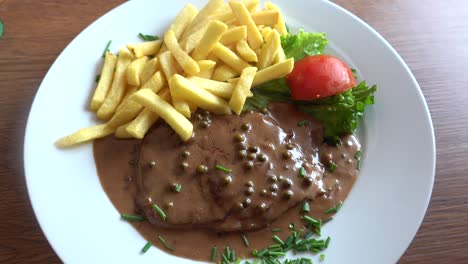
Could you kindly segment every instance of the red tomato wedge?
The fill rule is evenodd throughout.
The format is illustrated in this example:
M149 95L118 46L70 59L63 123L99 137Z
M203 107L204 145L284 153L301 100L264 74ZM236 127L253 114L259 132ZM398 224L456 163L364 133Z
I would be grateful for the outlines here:
M356 86L356 80L351 70L344 62L337 58L329 55L317 55L306 57L296 63L292 72L287 77L287 81L291 91L292 98L296 100L311 100L335 95L346 91L355 86Z

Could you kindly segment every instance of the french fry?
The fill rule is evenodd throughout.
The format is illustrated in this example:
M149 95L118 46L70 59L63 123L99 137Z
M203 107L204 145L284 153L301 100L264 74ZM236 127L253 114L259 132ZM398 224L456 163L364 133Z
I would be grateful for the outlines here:
M140 81L140 82L143 86L154 74L158 69L159 65L159 62L157 57L156 57L152 59L151 59L147 62L143 68L139 77Z
M243 2L228 1L234 14L241 25L247 25L247 39L252 49L256 49L262 46L263 42L262 37L247 8Z
M256 62L258 61L257 54L253 51L245 40L240 40L236 45L236 49L241 58L248 62Z
M114 113L116 109L120 103L125 93L126 85L126 73L128 65L132 62L133 56L127 48L120 48L119 55L112 84L107 96L103 103L97 112L97 118L104 120L108 120Z
M143 105L158 115L165 120L168 125L180 136L183 141L188 141L192 135L193 129L192 123L181 114L172 106L159 96L147 88L139 91L132 97L135 101Z
M166 80L169 80L173 75L177 73L176 62L175 62L171 52L169 51L167 51L159 55L159 62L161 66L161 68L163 72L166 77Z
M133 96L134 97L136 93L134 93L134 94L130 96L128 100L122 106L113 116L108 122L107 125L111 127L116 128L130 121L136 117L143 108L143 106L133 100Z
M244 26L240 26L234 27L228 30L224 33L219 41L221 44L226 45L233 43L236 43L241 40L245 40L247 37L247 26L243 25Z
M260 4L260 1L258 0L243 0L242 2L244 3L248 11L251 12L251 13L256 11Z
M160 89L162 89L166 81L163 75L160 71L158 71L140 88L143 89L149 89L156 93L158 93Z
M252 84L253 89L254 87L258 85L276 79L280 78L290 73L292 70L294 66L294 60L295 59L291 58L281 62L273 65L258 71L256 74ZM239 78L235 78L237 79L231 79L227 82L235 84L238 82Z
M168 49L171 53L174 58L186 73L190 75L195 75L199 73L200 69L198 65L195 60L190 57L179 45L175 34L172 30L168 30L164 37L164 42Z
M106 52L104 64L98 84L96 88L93 96L91 100L90 107L92 111L97 111L104 101L109 90L111 86L114 75L114 71L117 63L117 56L109 52Z
M182 97L178 95L176 89L177 89L175 84L173 76L169 81L169 88L171 93L172 103L172 104L177 111L183 115L188 118L190 118L191 114L191 110L189 105L187 101Z
M272 30L267 39L261 50L258 60L257 67L260 69L266 68L272 64L277 53L278 53L278 49L282 49L281 46L281 42L279 33L275 30Z
M285 22L280 10L279 7L278 7L269 1L265 3L265 7L269 10L275 10L279 12L278 22L275 26L275 27L282 36L283 34L283 36L288 34Z
M60 148L65 148L69 147L89 141L95 139L104 137L113 133L115 130L114 128L106 126L106 124L102 124L94 126L91 127L83 128L70 135L64 137L55 142L55 145Z
M233 52L230 49L223 45L219 43L217 43L213 49L212 54L231 67L239 73L245 68L250 66L249 64L240 58Z
M229 102L231 109L238 115L240 115L246 100L247 96L250 91L253 81L257 71L257 67L248 67L243 70L240 77L238 82L234 89L232 96Z
M197 31L201 28L200 25L207 21L211 20L219 11L224 9L225 5L224 0L210 0L200 11L194 19L188 28L184 31L181 38L183 40Z
M128 124L126 124L119 126L115 131L115 137L120 138L132 138L132 136L127 130L127 128Z
M204 34L199 43L195 48L192 55L193 59L198 60L205 59L220 39L223 34L227 31L228 27L223 23L216 20L212 20L208 25L207 29Z
M162 40L156 40L154 41L148 41L140 43L128 44L127 43L127 48L133 51L133 52L137 58L140 58L144 56L155 55L156 55L159 50L160 49L162 44Z
M198 29L186 38L181 41L180 44L181 47L185 52L190 53L192 52L194 48L198 46L200 42L208 27L210 21L208 20L204 20L206 21L202 21L198 27Z
M270 34L273 30L272 28L268 27L263 27L261 31L261 32L263 39L267 40Z
M130 97L131 95L137 91L138 91L139 88L136 86L127 86L125 94L121 102L118 107L117 106L116 112L120 111L123 105L124 106L126 102Z
M262 11L254 13L251 14L252 19L255 23L256 25L260 25L273 26L277 24L278 24L280 14L278 10L265 10L267 11Z
M184 31L192 22L198 13L198 9L193 5L189 3L190 4L186 4L176 17L174 21L168 29L173 31L177 39L179 41Z
M149 59L145 56L140 58L139 58L131 62L127 69L127 83L134 86L139 86L140 84L140 75L145 65Z
M281 46L279 49L278 47L278 50L274 60L273 64L277 64L277 63L285 61L287 59L283 49Z
M146 133L150 128L159 118L157 114L145 107L135 119L129 123L126 127L127 132L133 137L138 139L142 139ZM169 88L165 87L158 94L162 99L169 103L170 103L170 93Z
M200 71L198 75L196 76L203 78L210 79L213 73L216 62L212 60L200 60L196 62L199 66L200 68Z
M216 114L230 114L231 112L228 103L223 99L219 97L212 94L204 89L199 87L182 76L177 74L173 76L170 82L172 82L172 88L171 92L181 97L190 102L194 103L200 107Z
M224 65L221 65L216 68L215 69L212 76L212 79L216 81L221 81L221 82L229 80L238 76L239 76L238 72L233 69L227 65L223 64Z
M234 89L234 85L230 83L225 82L221 82L203 78L195 77L190 77L189 80L197 86L202 88L211 93L217 96L227 99L231 98Z

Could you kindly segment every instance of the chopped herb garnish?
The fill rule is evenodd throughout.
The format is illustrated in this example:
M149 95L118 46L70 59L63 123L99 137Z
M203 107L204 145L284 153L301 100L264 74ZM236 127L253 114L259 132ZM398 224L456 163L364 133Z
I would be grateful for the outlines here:
M332 207L325 211L326 214L335 213L337 213L341 208L343 203L340 201L336 206Z
M122 213L121 218L128 221L144 221L147 219L143 216L137 215L123 214Z
M337 164L333 162L331 162L328 168L330 171L331 172L332 172L337 168Z
M148 250L152 245L152 244L149 240L142 249L141 251L142 253L146 253Z
M145 41L153 41L161 39L158 37L160 36L154 35L148 35L140 33L138 35L140 38L141 39Z
M112 40L109 40L106 46L105 47L104 52L103 50L102 58L105 58L106 52L110 51L109 48L112 42Z
M355 157L356 159L360 159L360 158L362 155L362 151L360 150L356 152Z
M297 124L298 127L302 127L307 126L310 124L310 121L306 120L302 120L304 121L299 121Z
M328 248L329 244L331 240L330 236L329 238L328 236L325 242L325 248Z
M215 165L215 168L218 170L228 173L232 172L232 169L227 168L220 165Z
M275 232L280 232L281 230L281 228L274 228L270 231Z
M280 239L282 238L280 238L276 235L273 236L273 240L274 240L279 244L282 246L283 244L284 246L284 242Z
M2 20L0 20L0 40L3 36L4 32L4 24Z
M165 247L167 249L171 251L172 251L175 249L171 246L170 246L164 238L165 237L163 237L159 235L158 238Z
M303 204L302 208L302 212L310 212L310 206L308 202L306 200Z
M242 234L242 239L246 247L249 247L250 245L250 244L246 236L244 235L246 234Z
M326 219L323 221L323 225L324 224L334 219L331 217Z
M100 75L96 75L95 82L98 83L100 81L101 75L99 74Z
M361 161L360 158L357 162L357 164L356 169L359 170L360 170L361 165Z
M299 176L301 177L305 177L306 175L306 171L304 167L301 167L299 170Z
M353 68L351 69L353 76L354 74L354 76L357 81L358 77L357 70Z
M323 254L320 254L320 259L319 257L320 261L324 261L325 259L325 254L321 253Z
M215 245L212 249L211 254L211 261L215 262L214 261L216 260L217 254L217 248Z
M173 185L172 184L173 191L179 193L181 192L182 186L182 185L178 183Z
M154 209L160 216L164 221L166 220L167 216L164 212L157 204L153 204L153 207Z
M236 260L236 254L234 249L232 250L230 256L231 254L231 259L230 257L231 262L232 262Z

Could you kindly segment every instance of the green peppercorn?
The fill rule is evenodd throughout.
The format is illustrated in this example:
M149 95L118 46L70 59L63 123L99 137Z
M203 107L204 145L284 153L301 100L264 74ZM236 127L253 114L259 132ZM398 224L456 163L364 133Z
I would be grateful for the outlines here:
M248 187L253 187L254 185L255 184L251 181L249 181L245 183L245 186Z
M204 115L202 116L210 116L211 113L207 110L203 110L202 114Z
M196 119L201 121L203 118L201 114L197 114L195 117Z
M294 145L292 143L288 143L286 146L287 149L290 150L294 149Z
M282 157L285 159L291 159L292 155L291 152L287 151L285 151L282 153Z
M313 183L313 179L310 177L304 177L303 182L305 186L309 186Z
M260 111L261 113L266 114L269 112L267 108L262 108Z
M209 126L209 122L205 120L200 122L200 127L204 128L208 128Z
M260 212L265 212L267 209L267 205L264 203L262 203L257 206L257 210Z
M180 166L181 169L186 170L184 169L188 168L188 166L189 166L187 162L181 162L179 166Z
M228 184L232 183L232 179L233 180L231 176L229 175L227 175L223 178L224 184L228 185Z
M247 156L248 159L251 160L255 160L256 158L256 154L254 153L249 153Z
M251 204L251 199L250 198L246 198L242 203L244 208L246 208L250 206Z
M244 123L241 125L241 129L245 131L247 131L251 129L251 125L248 123Z
M272 182L276 182L278 179L279 178L275 175L269 175L267 176L269 181Z
M249 152L253 153L257 153L259 150L260 149L256 146L250 146L248 149Z
M241 134L235 134L234 136L234 140L237 142L243 142L245 140L245 136Z
M250 170L251 169L254 167L254 163L251 161L247 161L245 164L245 168Z
M278 189L278 185L274 183L274 184L271 185L269 189L271 190L269 191L276 192Z
M268 192L266 189L262 189L260 192L261 197L262 196L266 196Z
M283 195L283 199L288 200L292 197L294 193L293 192L292 190L286 190L288 191L284 191L282 197Z
M243 158L247 157L247 151L245 150L241 150L238 152L238 156L241 158Z
M290 188L293 184L292 180L290 179L284 179L282 182L282 187L285 188Z
M261 153L257 155L257 158L259 162L265 162L267 160L267 156L265 154Z
M254 188L252 187L248 187L245 191L245 195L252 195L254 192Z
M243 142L240 142L236 144L236 147L240 150L246 150L247 148L247 143Z
M148 163L148 167L150 168L154 168L156 166L156 162L155 161L151 161Z
M170 208L174 206L174 203L172 202L166 202L165 205L166 208Z
M190 152L186 150L182 152L182 157L184 158L188 158L190 156Z
M200 165L197 166L197 171L199 174L203 174L207 172L208 170L207 166L205 165L200 164Z

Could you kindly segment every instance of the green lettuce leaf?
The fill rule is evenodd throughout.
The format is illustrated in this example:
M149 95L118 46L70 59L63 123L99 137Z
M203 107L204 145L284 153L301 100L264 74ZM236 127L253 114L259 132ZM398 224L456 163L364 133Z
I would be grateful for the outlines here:
M314 55L323 54L324 51L328 42L327 38L325 37L325 33L309 33L305 32L301 29L298 34L290 34L281 37L281 44L285 53L287 58L294 58L295 63L306 56Z

